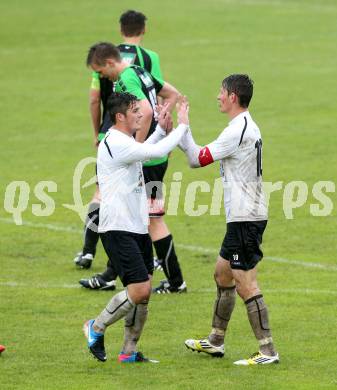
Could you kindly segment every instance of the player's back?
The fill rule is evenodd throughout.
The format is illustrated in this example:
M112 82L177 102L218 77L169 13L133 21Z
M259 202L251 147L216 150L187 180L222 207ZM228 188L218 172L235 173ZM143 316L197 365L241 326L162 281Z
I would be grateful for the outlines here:
M148 49L146 49L140 46L124 43L117 46L121 54L121 57L125 60L131 65L136 65L141 67L151 74L153 76L161 79L162 77L161 69L160 68L159 57L157 53Z

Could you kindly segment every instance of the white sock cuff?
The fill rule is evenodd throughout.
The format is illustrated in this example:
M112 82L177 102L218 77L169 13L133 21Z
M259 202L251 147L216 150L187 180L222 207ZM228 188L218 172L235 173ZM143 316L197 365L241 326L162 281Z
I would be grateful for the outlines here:
M272 337L266 337L266 338L258 340L260 346L263 346L268 344L273 343L273 341Z

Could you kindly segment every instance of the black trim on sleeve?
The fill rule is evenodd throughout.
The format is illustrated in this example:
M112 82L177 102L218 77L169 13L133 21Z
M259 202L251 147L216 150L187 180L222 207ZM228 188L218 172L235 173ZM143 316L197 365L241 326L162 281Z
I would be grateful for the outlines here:
M246 130L247 126L247 119L248 118L244 117L245 123L244 127L242 131L240 140L239 145L240 146L242 142L244 134Z

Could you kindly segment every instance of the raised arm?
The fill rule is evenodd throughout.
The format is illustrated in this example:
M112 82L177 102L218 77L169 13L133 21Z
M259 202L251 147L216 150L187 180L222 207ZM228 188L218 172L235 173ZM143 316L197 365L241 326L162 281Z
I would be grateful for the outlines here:
M197 168L206 166L214 162L228 157L232 154L238 149L239 145L239 141L237 135L232 129L227 128L222 132L218 138L209 144L203 147L198 146L195 142L193 138L192 134L190 130L184 135L179 145L180 149L184 151L188 159L189 164L191 168Z
M158 117L158 122L157 126L155 130L151 135L144 143L149 144L154 144L161 140L163 138L173 130L173 124L172 117L169 111L169 104L167 103L164 105L158 105L156 108L157 113Z
M235 128L227 127L219 136L218 138L209 144L203 147L197 145L194 140L190 128L182 138L179 144L179 148L184 151L188 159L188 162L191 168L197 168L206 166L214 162L228 157L236 151L240 144L238 137L238 134L235 130ZM179 105L187 103L186 97L181 97L177 103L178 115L178 119L179 121L179 116L183 111L180 112Z
M190 129L189 129L182 138L179 144L179 148L186 154L190 168L197 168L201 166L199 161L199 157L200 151L202 148L196 144L194 140L191 132Z
M189 124L188 115L188 103L184 103L186 104L182 104L178 112L178 127L163 139L158 142L154 144L144 143L143 144L136 142L129 148L125 151L125 155L121 155L120 158L125 162L130 163L136 161L143 161L155 158L159 158L167 154L171 151L177 146L181 139L188 129L188 122Z

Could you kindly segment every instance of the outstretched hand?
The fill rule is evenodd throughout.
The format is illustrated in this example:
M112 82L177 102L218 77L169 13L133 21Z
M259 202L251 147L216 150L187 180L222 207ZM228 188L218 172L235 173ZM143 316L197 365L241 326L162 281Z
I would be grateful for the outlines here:
M173 127L173 122L171 114L169 110L169 105L167 102L166 104L157 106L156 109L158 116L158 122L161 128L166 131L167 135L168 134L172 131Z
M177 112L177 116L178 124L182 124L189 125L189 104L186 96L181 96L178 101L176 106Z

